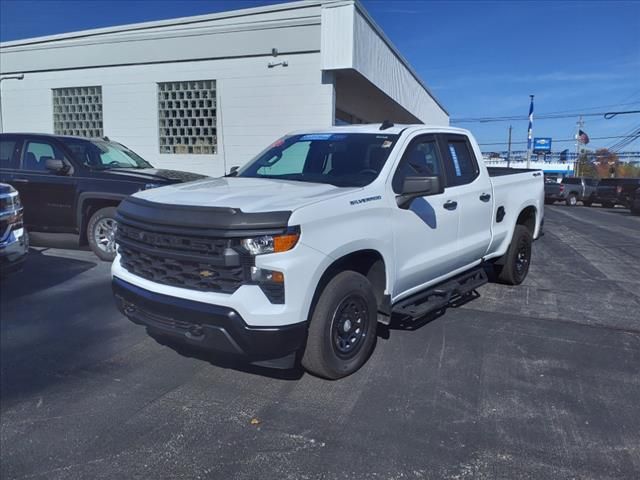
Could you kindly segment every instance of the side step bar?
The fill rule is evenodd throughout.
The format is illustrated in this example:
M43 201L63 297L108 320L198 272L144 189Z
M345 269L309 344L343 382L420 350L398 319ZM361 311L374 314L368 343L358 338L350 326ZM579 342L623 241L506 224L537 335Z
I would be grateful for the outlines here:
M488 279L485 271L481 266L448 280L441 284L426 289L396 303L392 308L392 313L416 319L420 318L429 313L436 311L445 307L454 301L474 291L475 289L488 282Z

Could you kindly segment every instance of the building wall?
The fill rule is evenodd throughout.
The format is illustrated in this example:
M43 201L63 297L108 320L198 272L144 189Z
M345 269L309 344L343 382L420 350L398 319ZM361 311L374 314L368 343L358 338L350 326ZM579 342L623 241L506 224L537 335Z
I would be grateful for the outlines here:
M262 57L100 68L25 74L24 81L10 80L2 82L2 104L4 132L26 131L53 133L52 88L102 85L104 135L123 143L158 167L186 170L215 176L223 174L230 166L243 164L277 138L291 130L330 126L333 121L333 84L322 84L319 53L286 55L288 67L267 68L273 57ZM157 82L161 82L216 79L218 151L215 155L159 154Z
M426 88L408 64L385 36L381 30L358 4L345 1L326 5L322 10L321 48L323 69L331 71L342 71L355 70L379 90L384 93L389 100L396 103L420 122L432 125L449 125L449 117L446 111Z
M53 132L52 88L102 86L103 134L127 145L158 167L181 169L215 176L224 174L231 166L242 165L271 142L288 131L330 126L334 121L338 85L341 93L340 105L350 113L372 121L388 118L397 121L420 121L433 124L448 124L448 116L358 4L350 0L313 0L232 12L80 32L4 43L0 47L0 74L24 73L24 80L2 81L2 107L4 131ZM217 154L160 154L157 82L216 80L217 106ZM289 66L267 66L285 60Z

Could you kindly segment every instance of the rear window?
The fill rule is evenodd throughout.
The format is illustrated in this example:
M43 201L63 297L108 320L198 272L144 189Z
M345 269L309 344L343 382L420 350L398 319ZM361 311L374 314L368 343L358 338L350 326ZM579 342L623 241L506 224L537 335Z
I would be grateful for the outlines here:
M623 186L624 185L640 185L640 179L634 178L623 178L625 179L620 179Z
M13 158L13 154L15 150L16 144L16 140L2 140L0 143L0 168L11 168L15 166L12 163Z
M607 179L604 179L600 180L599 185L602 186L614 186L619 184L620 183L619 179L611 178Z
M561 182L564 184L570 184L574 185L581 184L581 179L579 178L566 178Z

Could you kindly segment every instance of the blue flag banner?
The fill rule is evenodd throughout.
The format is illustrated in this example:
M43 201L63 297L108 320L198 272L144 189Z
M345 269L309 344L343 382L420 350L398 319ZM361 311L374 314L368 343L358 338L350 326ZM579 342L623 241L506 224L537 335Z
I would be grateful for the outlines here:
M533 115L534 107L533 96L531 96L531 99L529 113L528 137L527 148L529 150L531 150L532 144L532 133Z

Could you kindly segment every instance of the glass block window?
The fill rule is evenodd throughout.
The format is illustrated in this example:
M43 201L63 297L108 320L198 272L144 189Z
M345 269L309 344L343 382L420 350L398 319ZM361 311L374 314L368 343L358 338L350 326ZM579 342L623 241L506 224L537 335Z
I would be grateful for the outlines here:
M160 153L187 154L211 154L216 153L217 144L216 123L216 80L200 80L196 81L166 82L158 84L159 139Z
M53 111L54 133L60 135L69 135L85 137L103 137L102 92L101 86L89 86L87 87L72 87L53 89Z

